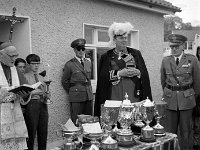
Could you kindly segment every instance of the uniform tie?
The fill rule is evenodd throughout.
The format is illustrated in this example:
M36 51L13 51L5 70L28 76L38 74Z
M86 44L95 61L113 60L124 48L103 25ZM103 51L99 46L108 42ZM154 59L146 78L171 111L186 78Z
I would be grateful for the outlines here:
M178 67L179 62L179 58L176 58L176 64Z
M84 67L84 64L82 59L80 60L83 67Z

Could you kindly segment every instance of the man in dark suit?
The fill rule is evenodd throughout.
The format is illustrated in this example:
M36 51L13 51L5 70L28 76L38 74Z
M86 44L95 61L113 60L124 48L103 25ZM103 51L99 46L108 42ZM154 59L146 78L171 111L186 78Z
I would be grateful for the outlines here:
M75 39L71 44L71 46L74 50L76 56L67 62L64 67L63 72L62 80L61 81L64 88L69 95L69 98L71 110L71 118L74 123L76 123L77 115L84 114L88 115L92 115L92 103L93 97L91 83L90 78L91 80L91 61L85 58L85 46L86 40L84 39Z
M177 134L178 127L179 127L181 139L181 149L187 150L192 149L192 111L196 104L195 100L195 96L200 93L200 67L198 61L196 57L190 54L184 54L185 43L188 39L182 35L172 34L167 38L169 38L170 46L172 53L172 55L163 58L161 69L161 82L163 90L163 97L167 104L167 119L166 124L167 122L166 130L173 133Z

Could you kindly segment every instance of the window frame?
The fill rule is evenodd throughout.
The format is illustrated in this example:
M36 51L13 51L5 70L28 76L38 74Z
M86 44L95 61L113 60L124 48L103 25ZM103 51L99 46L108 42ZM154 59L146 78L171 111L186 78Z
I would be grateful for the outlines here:
M94 79L91 79L92 90L94 94L96 92L96 88L97 76L97 57L96 52L97 54L97 48L96 47L92 47L87 46L85 47L87 51L88 49L91 50L95 51L94 52L93 54L94 54L93 58L94 58L93 62L90 62L94 64L92 65L93 67L94 72L92 72L94 77ZM87 57L86 58L87 60Z
M14 28L14 30L12 34L12 41L17 49L21 58L26 58L27 55L31 53L32 53L32 49L31 34L31 18L28 16L17 15L16 18L19 19L24 20L21 22L15 23ZM3 33L1 33L0 38L1 41L7 41L9 40L10 28L10 23L8 20L4 19L3 18L8 17L6 18L11 18L12 16L12 14L8 14L0 13L0 18L2 18L1 29L0 27L0 29L3 30ZM23 41L26 41L26 43L22 45Z

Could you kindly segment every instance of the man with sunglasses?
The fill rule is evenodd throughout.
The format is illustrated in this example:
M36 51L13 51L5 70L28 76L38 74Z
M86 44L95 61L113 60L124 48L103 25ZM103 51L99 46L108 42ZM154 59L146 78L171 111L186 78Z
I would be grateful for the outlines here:
M76 39L71 43L71 47L73 48L75 55L75 57L68 61L64 66L62 79L61 81L64 88L69 95L71 118L74 123L76 123L77 117L77 115L83 114L88 115L92 115L92 103L93 97L91 83L90 78L91 80L91 61L85 58L85 46L86 40L84 39Z
M195 100L195 96L197 96L200 92L200 67L197 59L194 55L184 53L184 50L187 39L186 37L181 35L176 34L172 34L168 36L169 41L171 50L171 55L163 58L161 66L161 83L163 90L163 97L167 104L166 119L167 117L166 124L166 131L177 134L179 129L180 133L181 145L181 149L186 150L192 149L192 120L192 111L196 104Z

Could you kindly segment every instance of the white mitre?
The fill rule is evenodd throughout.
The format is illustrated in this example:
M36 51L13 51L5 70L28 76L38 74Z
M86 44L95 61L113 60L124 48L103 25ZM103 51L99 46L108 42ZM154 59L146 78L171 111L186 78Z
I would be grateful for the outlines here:
M119 35L126 36L124 37L129 36L127 35L131 32L129 31L132 31L134 27L129 22L121 23L114 22L109 28L108 33L110 39L109 44L110 46L114 46L114 41L113 43L114 36Z

